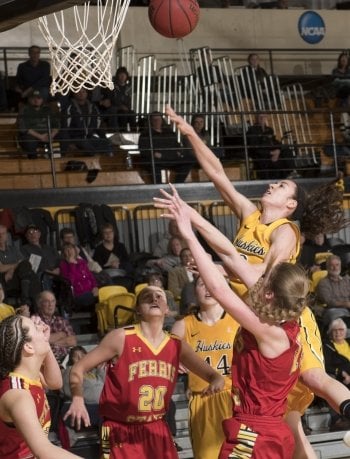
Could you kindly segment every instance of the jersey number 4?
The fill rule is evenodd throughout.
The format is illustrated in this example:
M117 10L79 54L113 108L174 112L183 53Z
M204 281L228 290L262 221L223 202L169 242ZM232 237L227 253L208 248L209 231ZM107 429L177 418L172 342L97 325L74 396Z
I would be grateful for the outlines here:
M216 369L214 365L213 367L211 356L207 356L204 360L213 368L217 370L220 374L224 375L228 375L231 373L231 369L229 364L228 363L228 359L226 354L223 354L217 364Z

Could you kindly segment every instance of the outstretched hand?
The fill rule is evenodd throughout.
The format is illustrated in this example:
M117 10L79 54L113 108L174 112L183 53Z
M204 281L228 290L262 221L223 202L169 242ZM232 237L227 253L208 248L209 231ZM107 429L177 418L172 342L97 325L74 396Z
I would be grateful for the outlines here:
M81 429L83 423L85 427L89 427L91 425L89 415L85 406L83 397L74 397L68 411L65 414L63 419L65 422L70 416L71 420L70 425L77 430Z
M190 212L191 208L187 203L181 199L177 192L176 188L169 182L170 189L171 187L172 194L171 194L163 189L159 190L163 197L163 198L154 197L153 199L155 208L171 210L170 209L173 205L174 199L175 197L179 205L185 208ZM171 219L176 219L173 213L165 213L161 216Z
M153 197L155 207L159 208L166 209L167 212L162 214L162 218L163 217L176 220L179 230L181 234L184 238L189 237L193 234L191 223L190 214L191 209L189 205L184 202L180 197L176 189L173 185L169 183L172 193L171 194L160 188L160 191L164 198Z
M175 123L181 134L185 136L194 133L194 129L193 128L190 124L185 121L185 119L178 115L177 114L170 106L166 106L165 113L169 118L171 122Z

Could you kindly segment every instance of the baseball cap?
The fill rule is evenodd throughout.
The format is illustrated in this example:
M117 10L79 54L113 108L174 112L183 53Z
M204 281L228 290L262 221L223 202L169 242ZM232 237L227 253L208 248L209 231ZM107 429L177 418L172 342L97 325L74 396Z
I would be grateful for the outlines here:
M38 97L43 98L42 94L41 94L40 90L35 90L31 93L30 97Z

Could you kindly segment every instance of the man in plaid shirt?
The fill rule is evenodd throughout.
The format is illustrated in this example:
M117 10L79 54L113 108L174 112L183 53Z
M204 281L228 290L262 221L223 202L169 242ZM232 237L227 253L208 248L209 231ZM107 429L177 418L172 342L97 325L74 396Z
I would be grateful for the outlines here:
M54 354L58 362L61 363L68 353L70 348L76 346L77 342L76 336L68 320L55 314L56 310L56 299L53 293L47 290L40 293L37 299L37 304L38 314L44 323L50 326L50 344Z

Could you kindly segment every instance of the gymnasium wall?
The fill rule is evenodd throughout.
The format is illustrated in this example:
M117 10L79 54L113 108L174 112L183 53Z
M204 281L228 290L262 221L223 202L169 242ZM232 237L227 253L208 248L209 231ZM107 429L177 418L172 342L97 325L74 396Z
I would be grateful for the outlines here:
M154 54L161 59L163 63L172 62L175 55L179 56L179 50L188 50L192 48L207 46L214 48L229 48L237 50L243 49L276 48L288 49L293 48L309 51L309 59L301 62L297 53L293 55L280 52L276 72L282 74L300 73L327 74L334 66L337 56L338 50L350 48L350 38L349 29L350 11L344 10L317 10L325 22L326 32L324 38L320 43L311 45L307 43L300 37L297 26L299 18L306 11L301 9L273 10L235 8L225 9L202 9L199 24L192 34L180 41L173 39L164 38L154 31L148 20L148 9L143 7L134 7L129 9L118 43L119 47L130 45L134 45L138 56L150 54ZM0 34L0 47L25 47L34 43L42 46L46 45L35 20ZM72 12L66 9L65 15L66 19L65 31L73 34L75 29ZM236 52L237 65L243 65L247 52ZM14 74L17 62L13 61L10 65L10 74ZM91 12L89 26L93 27L93 22L97 15ZM263 63L268 66L267 54L263 59ZM323 53L318 53L317 50L327 50ZM291 59L294 64L290 67Z
M279 10L275 9L249 9L241 8L219 9L209 8L211 9L201 9L200 21L196 28L184 41L187 48L193 48L205 45L215 48L296 48L309 49L318 48L346 48L350 47L349 25L350 11L322 10L317 11L322 17L326 24L326 35L319 45L308 45L299 35L297 26L299 18L305 11L300 9ZM172 49L175 53L177 49L176 40L163 38L156 32L148 22L147 9L139 8L133 8L128 12L121 36L122 44L129 44L134 40L135 47L141 52L146 52L150 49L156 50L160 52Z

